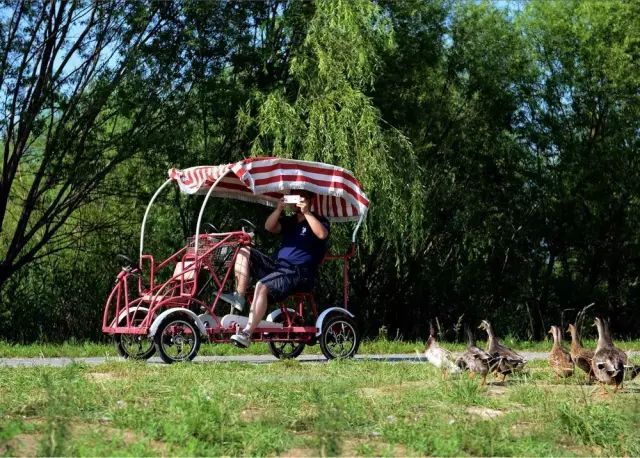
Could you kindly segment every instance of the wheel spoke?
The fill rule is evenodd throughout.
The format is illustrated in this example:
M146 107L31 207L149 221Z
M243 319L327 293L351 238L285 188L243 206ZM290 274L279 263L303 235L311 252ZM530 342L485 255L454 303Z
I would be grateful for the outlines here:
M300 342L286 341L274 342L269 340L268 345L271 352L277 359L288 359L295 358L301 354L305 347L305 343ZM291 322L295 325L304 325L304 320L299 314L295 314ZM274 321L277 322L282 323L285 315L281 314Z
M281 355L282 357L287 358L292 357L294 354L301 344L297 344L292 342L282 342L274 344L274 346Z
M136 358L141 356L148 352L152 347L153 344L151 340L143 338L139 336L133 335L123 335L121 338L122 347L130 357Z
M155 351L153 340L145 336L141 335L122 334L117 336L116 341L116 346L120 355L126 358L139 359L145 359L151 356ZM146 312L141 312L131 319L131 327L139 327L146 316ZM120 322L124 324L124 319Z
M170 358L175 361L181 361L187 359L195 346L195 336L194 338L195 329L188 323L182 320L177 320L170 325L164 328L161 338L162 351Z
M328 327L325 333L325 340L326 348L334 358L340 358L349 356L355 346L356 338L356 334L354 329L350 323L346 321L337 321Z

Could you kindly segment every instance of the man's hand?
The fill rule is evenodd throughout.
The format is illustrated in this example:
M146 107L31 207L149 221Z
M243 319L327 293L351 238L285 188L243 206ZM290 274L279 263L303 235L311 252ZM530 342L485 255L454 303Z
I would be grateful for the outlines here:
M303 197L301 197L300 201L296 206L301 209L300 210L303 215L308 215L310 212L310 201Z
M311 205L311 201L305 198L303 198L299 204L297 204L305 218L315 236L319 239L324 240L328 237L329 233L328 228L318 220L314 214L310 210Z
M284 209L285 205L282 198L277 203L277 205L273 212L270 214L265 223L265 228L268 232L276 234L281 232L281 226L279 222L279 219Z

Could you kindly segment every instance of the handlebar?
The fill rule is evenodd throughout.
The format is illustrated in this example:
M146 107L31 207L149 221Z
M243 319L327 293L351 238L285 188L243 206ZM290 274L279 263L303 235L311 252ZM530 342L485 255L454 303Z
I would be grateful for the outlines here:
M141 270L138 264L133 261L132 259L127 256L123 254L118 254L117 253L116 258L124 261L127 265L123 266L122 269L127 272L130 273L138 274L142 271Z
M214 225L210 223L205 223L205 226L209 227L212 231L213 233L217 233L220 232L218 228Z
M247 224L252 230L254 232L256 231L257 227L254 223L247 219L240 219L239 222ZM246 229L245 232L247 232ZM244 230L244 227L243 228Z

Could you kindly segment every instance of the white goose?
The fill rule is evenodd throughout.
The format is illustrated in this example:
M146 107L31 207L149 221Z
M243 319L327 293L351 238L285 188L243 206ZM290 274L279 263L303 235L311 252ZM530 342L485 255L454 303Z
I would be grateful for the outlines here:
M430 322L430 330L424 354L428 362L446 373L456 373L460 372L460 368L455 363L452 354L447 350L439 346L439 345L435 337L435 331L432 324Z

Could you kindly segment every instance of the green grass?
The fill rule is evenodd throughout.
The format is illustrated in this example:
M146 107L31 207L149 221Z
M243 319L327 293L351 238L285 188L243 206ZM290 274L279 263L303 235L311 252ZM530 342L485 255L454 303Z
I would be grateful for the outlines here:
M113 356L117 355L115 348L112 344L106 343L80 342L72 341L61 344L43 343L38 343L26 345L18 345L0 341L0 358L41 357L84 357ZM373 340L365 340L360 347L359 354L377 354L410 353L423 350L425 345L424 341L405 341L377 339ZM213 356L251 354L269 354L266 344L256 343L246 350L241 350L229 344L203 344L198 355ZM551 347L551 341L534 342L518 341L512 338L505 338L504 343L517 350L536 351L548 351ZM623 350L640 350L640 340L615 342ZM460 351L464 348L464 344L448 343L442 343L443 347L453 351ZM320 354L319 346L310 346L305 349L304 354ZM583 342L586 347L595 348L595 341L587 340ZM483 348L486 342L478 341Z
M89 342L66 342L62 344L39 343L26 345L17 345L0 341L0 357L8 358L29 357L83 357L106 356L117 356L114 345L106 343L101 344ZM424 350L424 342L409 342L376 340L374 341L364 341L360 347L359 353L363 354L384 353L413 353L417 350ZM229 344L206 344L201 346L199 355L208 356L239 355L246 354L269 354L266 343L254 343L248 350L241 350ZM304 354L320 354L318 345L305 348Z
M543 362L531 363L527 373L509 378L505 386L494 384L484 387L464 376L451 376L446 381L435 368L423 363L390 363L367 361L335 361L325 364L311 364L288 361L265 365L234 363L155 365L126 361L115 361L96 366L73 365L65 368L42 367L13 369L0 367L0 455L262 455L316 456L321 455L401 456L412 455L524 455L529 456L640 455L640 383L631 381L619 395L599 396L593 386L583 386L583 375L557 382Z

